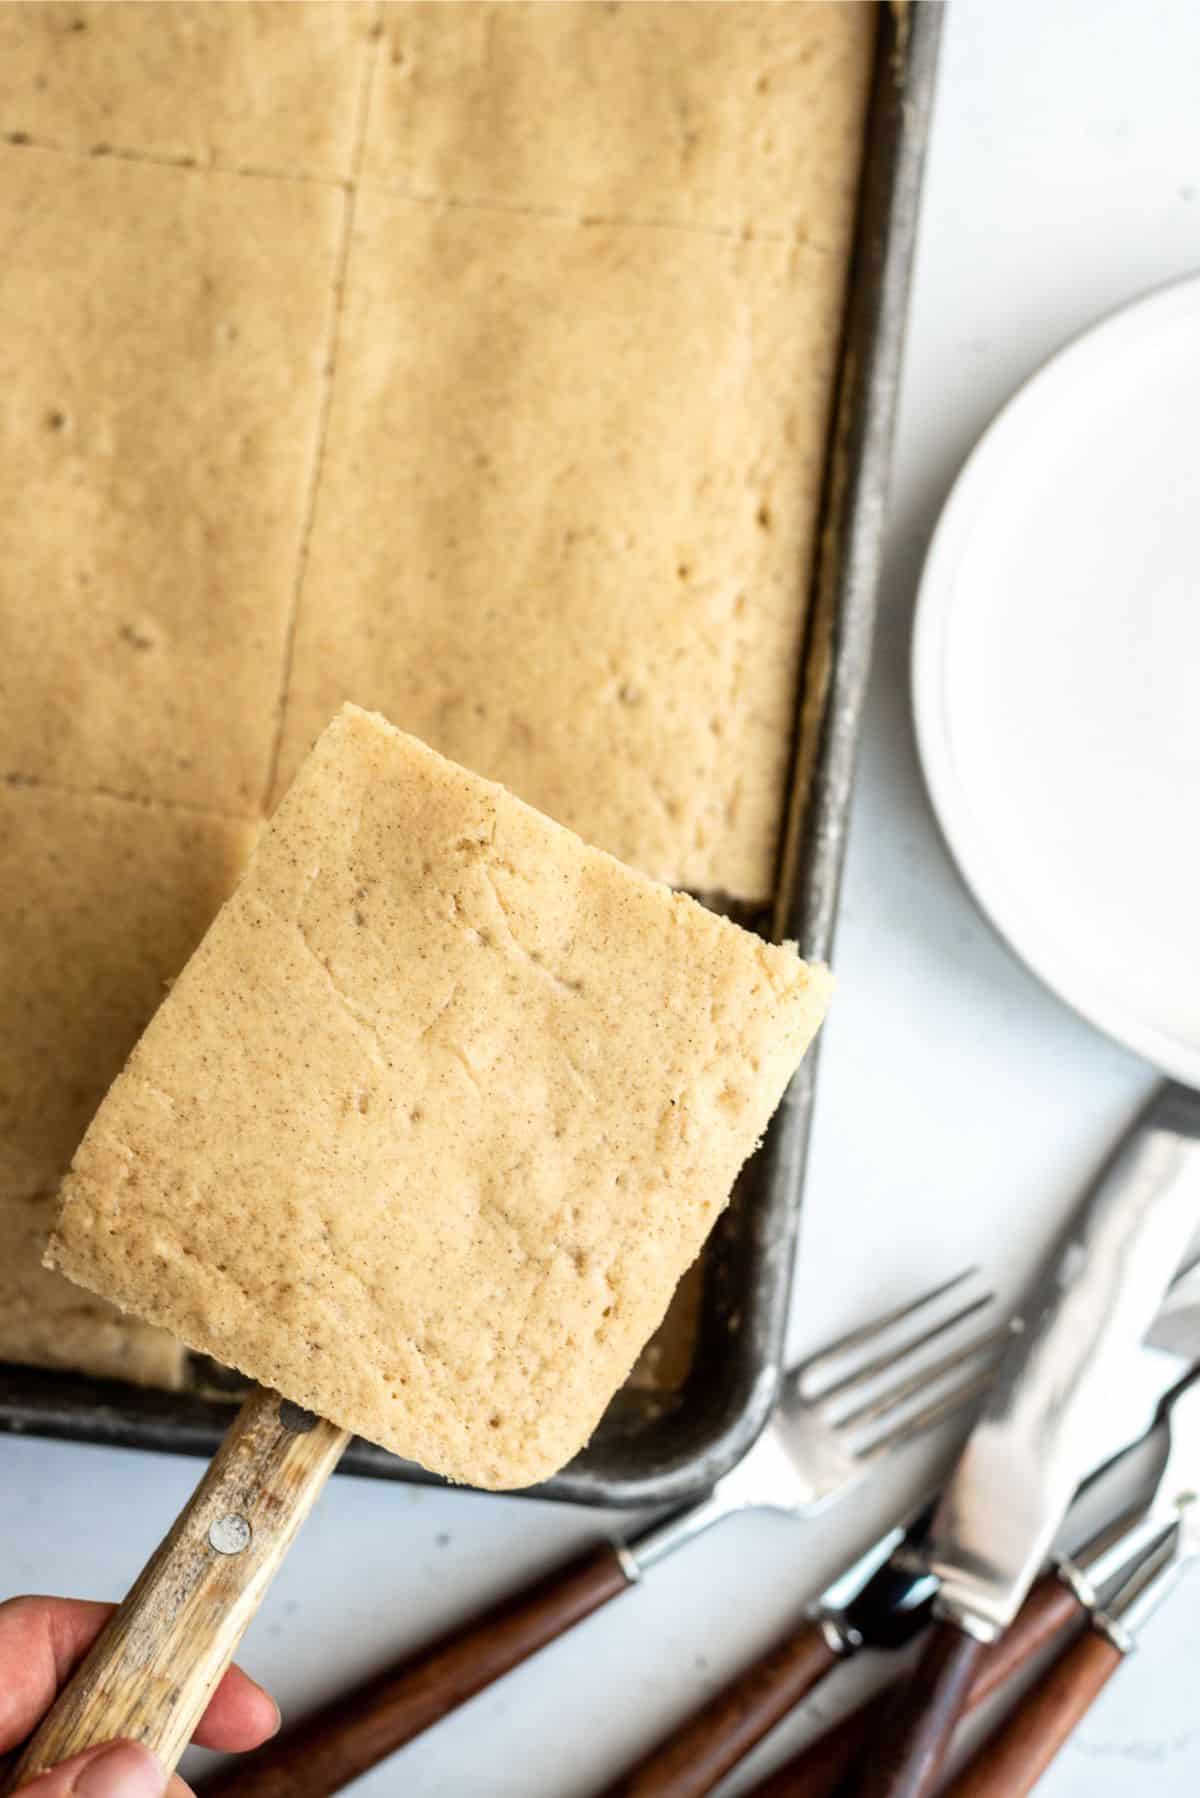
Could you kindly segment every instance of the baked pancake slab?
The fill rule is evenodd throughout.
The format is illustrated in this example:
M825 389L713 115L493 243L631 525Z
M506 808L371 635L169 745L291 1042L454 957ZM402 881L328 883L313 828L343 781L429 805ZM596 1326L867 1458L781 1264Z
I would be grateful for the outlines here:
M365 191L358 198L322 477L300 604L279 774L281 791L326 720L344 699L374 706L442 752L496 780L611 853L672 885L760 901L771 893L791 739L800 639L841 299L841 270L826 257L793 245L423 205Z
M403 192L452 200L704 229L794 235L840 254L847 245L853 217L875 23L871 5L840 3L725 4L529 5L500 3L385 7L384 42L373 85L363 176Z
M332 187L0 146L0 392L0 776L18 775L253 816L261 806L275 732L300 541L308 506L334 302L331 285L346 196Z
M351 170L361 65L375 9L351 3L304 5L303 1L145 4L145 0L92 0L63 4L56 0L7 0L0 8L0 136L24 135L80 154L103 146L117 153L331 179L347 178Z
M125 1314L61 1276L42 1267L43 1249L60 1205L57 1190L28 1193L0 1192L0 1360L64 1369L81 1369L96 1376L167 1388L181 1386L185 1361L185 1349L168 1334Z
M829 977L611 859L507 794L357 708L346 708L324 734L259 844L248 869L112 1087L74 1159L48 1261L74 1279L332 1420L454 1479L497 1489L531 1484L559 1469L585 1441L695 1256L822 1017Z

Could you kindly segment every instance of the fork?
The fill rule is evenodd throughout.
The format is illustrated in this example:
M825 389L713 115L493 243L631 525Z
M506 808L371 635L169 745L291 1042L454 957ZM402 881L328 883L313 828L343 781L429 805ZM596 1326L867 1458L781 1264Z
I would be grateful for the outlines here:
M749 1509L771 1509L803 1520L836 1503L868 1476L880 1459L941 1424L984 1392L996 1353L1011 1326L963 1336L964 1327L993 1301L976 1269L970 1269L830 1343L786 1373L772 1420L745 1456L702 1500L623 1543L603 1545L509 1598L441 1641L367 1682L204 1784L205 1798L327 1798L642 1578L659 1563L727 1517ZM816 1620L778 1680L783 1709L796 1702L848 1649L831 1618Z
M1076 1497L1085 1518L1094 1503L1086 1496L1119 1465L1130 1465L1152 1435L1166 1436L1167 1448L1156 1475L1156 1500L1117 1516L1069 1555L1059 1551L1007 1631L989 1648L968 1694L967 1709L975 1708L1069 1625L1092 1613L1132 1571L1143 1568L1179 1524L1200 1458L1200 1375L1195 1358L1200 1345L1200 1261L1190 1260L1177 1275L1129 1376L1133 1405L1118 1407L1110 1449L1088 1476ZM736 1735L738 1756L745 1755L780 1719L780 1712L762 1716L740 1694L757 1693L765 1663L759 1661L744 1670L643 1764L643 1783L629 1786L627 1798L696 1798L736 1763L733 1755L720 1751L724 1735ZM919 1522L885 1563L868 1562L873 1572L865 1587L856 1569L845 1576L851 1600L838 1582L835 1601L867 1646L897 1650L914 1640L928 1617L936 1582L921 1566ZM877 1731L893 1694L886 1686L752 1789L752 1798L830 1798L852 1765L861 1743ZM1009 1748L1000 1738L984 1766L998 1793L1014 1780ZM710 1784L681 1784L675 1775L682 1753L690 1749L693 1763L715 1771ZM1062 1740L1042 1717L1034 1734L1044 1754ZM1060 1701L1053 1706L1058 1731L1071 1728L1079 1713ZM1116 1663L1100 1649L1089 1648L1089 1665ZM981 1798L981 1793L954 1786L948 1798ZM1071 1535L1077 1534L1075 1505L1067 1518ZM1200 1530L1190 1545L1200 1554ZM767 1657L779 1655L784 1644L776 1644ZM1179 1466L1171 1475L1172 1448Z

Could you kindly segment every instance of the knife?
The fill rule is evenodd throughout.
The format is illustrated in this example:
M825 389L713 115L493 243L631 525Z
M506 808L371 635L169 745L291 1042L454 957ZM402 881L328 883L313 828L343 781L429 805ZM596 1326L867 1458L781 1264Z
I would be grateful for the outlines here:
M981 1704L1065 1628L1096 1605L1096 1597L1172 1523L1162 1510L1163 1494L1174 1484L1168 1472L1167 1419L1173 1417L1182 1424L1186 1414L1173 1408L1195 1380L1200 1397L1200 1261L1185 1268L1173 1283L1115 1401L1109 1458L1083 1483L1064 1526L1054 1568L1035 1584L1012 1625L987 1652L970 1690L969 1709ZM891 1554L880 1566L878 1557L863 1563L877 1569L862 1590L846 1591L849 1573L824 1596L840 1604L848 1627L857 1629L869 1646L905 1646L928 1621L936 1588L920 1547L933 1513L932 1505L900 1544L888 1537ZM754 1798L830 1798L856 1761L861 1744L876 1734L892 1693L887 1686L851 1711L752 1789ZM1137 1471L1141 1505L1129 1506L1130 1474ZM1148 1447L1157 1449L1157 1473L1143 1467ZM1106 1529L1096 1529L1100 1516L1121 1517ZM1200 1441L1192 1459L1200 1481Z
M984 1651L1012 1621L1044 1560L1083 1473L1102 1456L1111 1437L1110 1405L1131 1355L1151 1324L1200 1220L1200 1100L1188 1090L1169 1083L1155 1094L1136 1129L1126 1137L1094 1183L1025 1311L1026 1326L1008 1349L932 1520L926 1562L938 1582L934 1624L913 1678L900 1689L877 1740L865 1746L865 1760L839 1789L839 1798L923 1798L933 1787Z
M1109 1516L1114 1512L1107 1490L1114 1469L1128 1460L1163 1420L1164 1410L1190 1382L1200 1362L1200 1259L1190 1260L1175 1276L1119 1391L1110 1396L1108 1430L1099 1455L1072 1499L1071 1519L1086 1513L1095 1494ZM912 1509L909 1520L893 1527L832 1582L809 1609L812 1616L833 1625L856 1646L895 1651L912 1643L931 1618L938 1582L928 1562L928 1541L937 1503L931 1499ZM1087 1569L1093 1585L1103 1587L1136 1551L1121 1529L1114 1533L1114 1547L1101 1566ZM1065 1551L1055 1556L1055 1564L1068 1585L1079 1572ZM1147 1534L1154 1529L1148 1510L1141 1526ZM1200 1167L1200 1138L1194 1151ZM1077 1524L1073 1540L1083 1539ZM1200 1123L1200 1098L1194 1110ZM927 1490L936 1492L942 1480Z
M1141 1630L1200 1550L1200 1375L1194 1375L1163 1402L1170 1447L1148 1509L1104 1555L1092 1560L1085 1579L1097 1593L1116 1577L1117 1587L1102 1606L1093 1595L1089 1628L1061 1655L1051 1670L979 1751L949 1789L948 1798L1023 1798L1035 1785L1133 1647ZM1076 1570L1067 1562L1063 1572L1072 1579Z
M1158 1554L1138 1565L1104 1608L1093 1612L1086 1627L958 1777L946 1789L944 1798L1024 1798L1038 1783L1077 1726L1135 1644L1136 1626L1127 1614L1145 1598L1158 1592L1167 1569Z
M927 1499L857 1557L771 1646L652 1748L604 1792L604 1798L701 1798L785 1716L820 1678L864 1649L896 1650L912 1643L929 1622L937 1585L923 1555L941 1478L927 1486ZM1004 1639L1001 1658L993 1652L981 1673L990 1691L1072 1622L1095 1609L1094 1585L1104 1589L1138 1552L1147 1530L1162 1532L1162 1523L1139 1522L1137 1539L1127 1542L1127 1505L1113 1494L1115 1461L1125 1480L1133 1453L1142 1461L1144 1443L1162 1417L1163 1395L1179 1385L1200 1355L1200 1266L1197 1262L1177 1275L1119 1394L1113 1394L1104 1465L1093 1471L1076 1498L1061 1542L1064 1552L1087 1538L1086 1547L1069 1560L1063 1558L1033 1589ZM828 1792L853 1758L854 1733L827 1781L810 1769L814 1791ZM814 1676L811 1649L823 1639L838 1651ZM1096 1532L1098 1517L1113 1518L1120 1509L1123 1521ZM797 1790L806 1789L804 1769L796 1768Z

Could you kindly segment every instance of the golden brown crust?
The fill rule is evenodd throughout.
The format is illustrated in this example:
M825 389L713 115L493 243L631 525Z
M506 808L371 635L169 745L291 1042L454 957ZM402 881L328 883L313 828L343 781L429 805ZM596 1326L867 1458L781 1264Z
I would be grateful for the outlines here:
M373 8L352 3L308 4L295 0L146 4L146 0L6 0L0 7L0 137L24 136L82 154L104 145L116 153L339 179L350 173L355 92Z
M363 179L409 195L625 222L655 222L696 229L793 236L843 255L851 227L874 27L873 6L841 0L784 0L780 3L534 5L498 3L385 7L384 42L373 86Z
M0 1362L8 1360L59 1369L82 1369L97 1376L168 1388L181 1386L186 1352L172 1336L125 1314L40 1263L60 1203L57 1191L22 1193L0 1191Z
M207 916L239 854L229 846L259 814L287 689L288 647L312 495L321 492L284 749L291 769L343 696L372 702L648 871L758 901L771 887L802 613L858 160L874 8L839 4L544 6L10 4L0 6L0 390L0 775L199 808L230 828L226 847L198 852L194 887L171 847L163 862L186 924L177 946L151 921L144 966L115 940L91 942L100 905L54 966L44 852L70 856L72 828L48 800L33 873L0 889L0 940L18 971L5 994L35 1020L0 1050L0 1195L56 1181L107 1076ZM84 831L83 869L112 904L97 812ZM134 886L152 896L160 837L149 823ZM112 1027L99 1027L93 992L106 992ZM63 902L88 904L67 873ZM329 390L335 427L321 455Z
M0 784L0 865L12 874L4 885L0 956L5 1028L0 1035L0 1358L79 1368L106 1376L170 1385L179 1383L183 1359L179 1345L42 1270L41 1256L57 1204L51 1193L93 1112L176 974L235 881L253 843L255 828L188 812Z
M0 149L0 296L6 328L0 335L0 641L4 645L0 772L183 802L250 818L260 806L267 777L319 409L342 195L325 186L183 170L108 158L82 159L29 148Z
M0 931L0 980L6 1026L0 1034L0 1193L35 1191L56 1184L101 1098L222 901L232 889L255 840L256 827L180 810L0 783L0 865L10 874L3 886L4 927Z
M283 783L343 699L375 706L448 756L495 779L625 861L685 888L762 900L771 890L791 734L800 629L841 303L841 264L783 243L429 206L372 192L359 195L323 472L301 601L279 779Z

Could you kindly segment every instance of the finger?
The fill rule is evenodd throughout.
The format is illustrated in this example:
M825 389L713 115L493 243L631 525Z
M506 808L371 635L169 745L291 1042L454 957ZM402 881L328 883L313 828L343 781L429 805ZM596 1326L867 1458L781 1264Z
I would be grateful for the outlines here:
M168 1776L160 1761L144 1747L131 1741L100 1745L75 1756L20 1788L21 1798L165 1798L168 1793Z
M168 1781L165 1792L165 1798L197 1798L193 1788L177 1774L173 1774ZM107 1753L111 1745L104 1746L87 1751L54 1771L56 1776L75 1767L84 1768L92 1761ZM39 1793L44 1795L48 1789L53 1793L56 1789L52 1784L49 1788L39 1783L21 1786L18 1798L25 1798L31 1790L36 1797ZM79 1795L78 1777L76 1778L75 1798ZM121 1772L121 1764L117 1762L117 1772ZM125 1789L123 1784L117 1789L123 1793Z
M278 1732L281 1720L279 1709L272 1696L235 1665L229 1669L218 1686L192 1738L197 1745L218 1750L239 1752L256 1748Z
M24 1596L0 1605L0 1753L19 1745L31 1733L111 1615L113 1606L86 1601ZM209 1748L240 1752L258 1746L279 1729L280 1714L273 1698L239 1669L231 1668L217 1689L196 1732L195 1741Z
M115 1607L91 1602L23 1596L0 1605L0 1753L22 1743L48 1709L62 1684L85 1655Z

